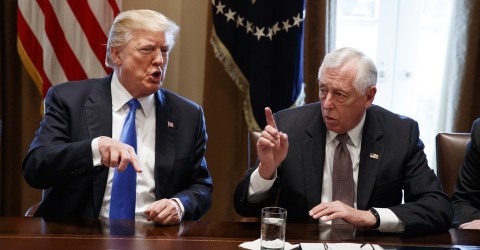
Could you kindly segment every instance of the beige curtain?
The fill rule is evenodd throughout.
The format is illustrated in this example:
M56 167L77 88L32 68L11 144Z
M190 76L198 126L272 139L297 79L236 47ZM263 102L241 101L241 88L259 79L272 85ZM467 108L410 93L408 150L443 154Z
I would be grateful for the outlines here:
M452 16L450 41L447 59L445 81L442 99L443 107L442 117L440 123L440 130L459 132L469 132L473 121L480 116L480 34L479 30L480 24L480 1L470 0L456 0L454 3L454 11Z
M247 135L248 129L243 115L242 104L243 97L233 81L228 75L223 67L215 57L210 42L207 42L206 71L203 106L204 106L209 140L207 146L207 158L208 166L214 182L213 199L212 207L203 219L214 221L227 221L240 219L233 207L233 195L235 187L247 168ZM318 69L327 48L327 20L329 9L329 1L317 0L307 0L305 24L305 62L304 75L306 86L306 103L318 101L318 88L316 82ZM210 39L212 26L211 17L211 11L209 18L207 39Z

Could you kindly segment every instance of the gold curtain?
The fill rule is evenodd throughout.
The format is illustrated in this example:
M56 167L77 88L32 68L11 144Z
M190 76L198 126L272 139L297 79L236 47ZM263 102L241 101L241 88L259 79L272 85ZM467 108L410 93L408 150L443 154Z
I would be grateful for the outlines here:
M212 30L212 14L209 10L208 15L206 53L203 109L204 107L208 138L206 157L210 173L213 179L213 201L212 206L209 211L203 218L204 220L219 221L224 221L233 220L236 215L233 208L233 195L235 184L243 174L247 166L246 156L247 140L247 126L243 114L243 95L237 88L234 82L228 75L221 63L216 58L212 47L209 41Z
M27 208L40 200L40 192L29 187L25 182L22 176L21 166L23 158L34 135L34 131L38 126L41 117L40 113L41 95L36 88L34 83L24 71L16 50L16 1L1 1L0 6L0 12L2 17L0 37L0 101L0 118L2 122L2 128L0 140L0 216L16 216L23 215Z

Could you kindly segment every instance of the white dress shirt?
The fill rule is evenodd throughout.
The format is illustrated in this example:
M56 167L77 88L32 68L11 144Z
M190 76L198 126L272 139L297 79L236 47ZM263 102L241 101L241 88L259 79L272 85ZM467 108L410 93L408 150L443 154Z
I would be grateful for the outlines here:
M339 142L335 139L338 134L327 129L326 140L325 155L323 171L322 190L321 199L322 203L331 202L332 200L332 177L333 161L335 149ZM351 157L353 170L354 192L354 207L357 208L357 190L360 156L362 137L362 132L365 120L365 114L364 114L359 124L354 128L348 132L350 139L347 143L347 147ZM249 193L248 200L253 203L262 201L267 195L267 191L271 188L275 181L276 177L271 180L265 180L260 175L257 168L252 174L250 178ZM380 225L379 230L383 232L403 232L405 225L389 208L375 208L379 214L380 218ZM331 221L325 223L331 224Z
M146 218L144 212L151 203L155 202L155 182L154 175L155 153L156 119L155 105L154 94L138 99L142 107L136 111L135 121L137 140L137 156L143 173L137 173L136 199L135 214L135 218ZM124 122L129 112L128 101L133 98L129 92L120 83L115 73L113 73L111 85L112 105L112 139L119 140L122 130ZM110 201L113 179L115 168L109 168L108 178L99 217L109 218ZM102 164L98 145L99 137L92 140L93 166L99 166ZM180 214L182 219L184 209L181 201L175 198L180 208Z

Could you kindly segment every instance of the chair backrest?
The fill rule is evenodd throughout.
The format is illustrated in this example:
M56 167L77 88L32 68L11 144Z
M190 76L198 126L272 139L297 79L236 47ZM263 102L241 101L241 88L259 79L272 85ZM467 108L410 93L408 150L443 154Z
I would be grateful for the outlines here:
M247 144L247 169L251 167L255 166L257 158L256 144L259 139L261 135L261 131L248 131ZM243 222L259 222L259 218L255 217L241 217L237 220Z
M24 216L27 217L33 217L36 211L40 205L41 204L41 200L40 202L38 202L29 208L28 209L25 213Z
M51 189L43 189L42 192L42 197L41 201L38 202L29 208L28 209L25 213L24 216L27 217L33 217L35 213L50 190Z
M436 137L436 150L437 170L437 174L446 194L451 197L453 194L455 184L457 180L458 175L458 171L461 166L463 162L466 150L466 146L470 140L470 133L439 133Z
M247 161L248 165L247 168L249 168L255 165L256 164L257 156L256 146L257 142L261 136L261 132L259 131L249 131L248 134L248 149Z

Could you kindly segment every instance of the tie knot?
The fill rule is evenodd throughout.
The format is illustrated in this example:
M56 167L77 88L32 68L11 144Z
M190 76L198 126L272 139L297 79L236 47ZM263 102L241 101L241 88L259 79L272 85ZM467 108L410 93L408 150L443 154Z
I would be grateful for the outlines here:
M348 140L349 138L348 133L343 133L345 134L339 134L336 136L337 140L339 140L340 143L345 144Z
M128 105L130 109L130 111L136 111L136 110L140 105L139 101L137 99L133 98L127 102Z

